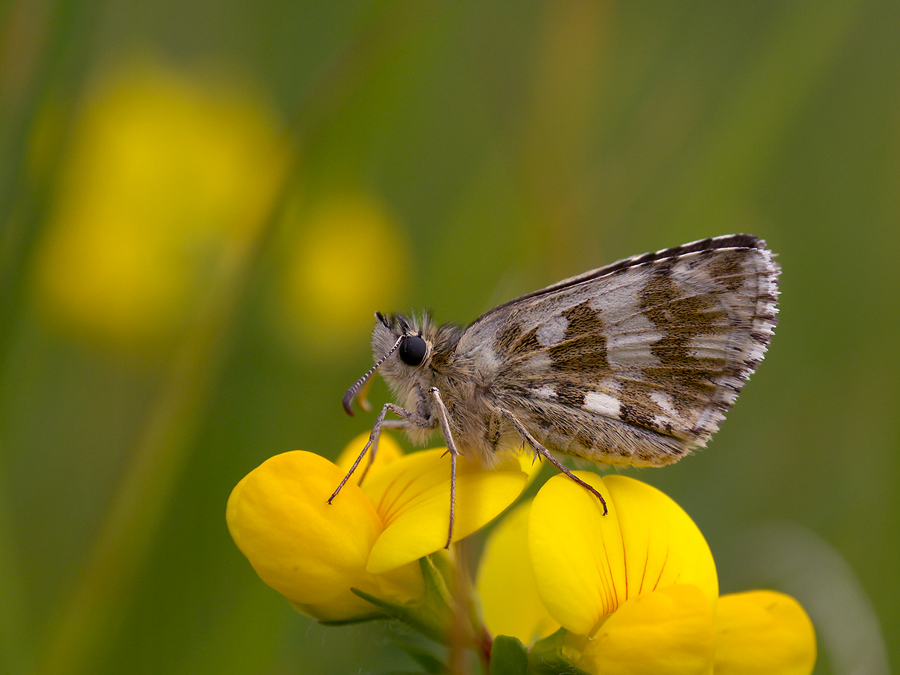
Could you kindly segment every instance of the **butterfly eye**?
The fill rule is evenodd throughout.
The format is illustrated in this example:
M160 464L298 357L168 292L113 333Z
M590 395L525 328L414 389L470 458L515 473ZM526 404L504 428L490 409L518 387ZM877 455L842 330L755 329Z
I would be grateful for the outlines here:
M424 361L427 350L427 345L423 337L417 336L404 336L400 344L398 352L401 360L406 364L410 366L418 366Z

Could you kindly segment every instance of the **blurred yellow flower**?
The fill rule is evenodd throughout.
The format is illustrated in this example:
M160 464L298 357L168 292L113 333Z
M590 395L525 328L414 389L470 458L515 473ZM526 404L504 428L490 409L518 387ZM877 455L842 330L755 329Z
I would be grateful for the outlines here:
M391 311L404 296L409 274L409 264L406 240L401 229L382 204L372 196L359 193L347 193L326 198L306 217L296 214L297 207L287 209L290 228L299 228L289 244L284 272L274 305L276 322L286 337L307 351L319 356L342 355L345 346L365 343L372 329L374 311Z
M318 619L330 621L364 617L378 612L350 591L352 587L393 604L406 604L420 600L422 581L416 560L443 548L449 523L449 459L444 448L415 453L373 465L361 488L350 480L330 506L326 501L344 475L344 470L315 454L297 451L275 456L247 475L235 488L228 502L226 518L232 537L264 582L287 597L299 610ZM457 472L457 507L453 541L463 538L493 519L519 495L528 478L514 459L490 471L461 460ZM382 435L380 451L396 455L392 440ZM345 455L358 450L358 439L352 442Z
M173 334L190 316L217 269L251 245L283 182L287 159L274 117L260 98L231 84L219 86L158 65L130 63L98 84L85 102L72 130L72 140L63 162L58 193L45 236L36 255L36 298L46 317L64 329L106 344L130 347L156 342Z
M583 671L605 675L626 674L809 675L815 663L815 637L809 619L796 601L781 594L764 591L719 597L714 560L699 529L676 503L653 487L627 477L577 473L599 490L607 501L610 513L604 517L599 500L564 476L555 476L542 488L531 505L523 505L493 532L486 546L477 584L487 628L494 634L512 635L529 644L561 625L567 629L563 656Z

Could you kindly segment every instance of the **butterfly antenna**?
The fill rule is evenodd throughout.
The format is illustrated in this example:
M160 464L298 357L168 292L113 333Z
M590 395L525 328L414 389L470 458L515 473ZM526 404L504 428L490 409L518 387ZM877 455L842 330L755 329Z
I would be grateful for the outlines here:
M357 393L369 378L377 369L399 346L404 336L400 336L388 352L383 355L370 369L349 388L343 397L342 401L344 409L350 416L354 415L352 408L352 402Z

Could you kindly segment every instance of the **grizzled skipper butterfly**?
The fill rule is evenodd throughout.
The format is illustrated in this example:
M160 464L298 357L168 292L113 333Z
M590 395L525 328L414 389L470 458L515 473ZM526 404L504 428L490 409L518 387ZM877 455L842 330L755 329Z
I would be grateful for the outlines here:
M377 363L345 393L343 404L348 414L358 391L377 368L404 406L386 402L375 422L368 443L329 500L335 497L371 447L373 458L382 426L402 426L414 442L424 443L439 425L451 457L450 545L454 522L456 457L461 453L489 467L506 449L525 443L560 470L605 502L597 490L570 472L552 453L559 453L612 465L659 466L675 462L694 448L704 446L763 357L776 325L778 267L764 241L750 235L739 234L712 238L629 258L557 283L494 308L465 328L451 324L435 325L430 316L377 315L371 342ZM398 414L402 421L385 421L387 412Z

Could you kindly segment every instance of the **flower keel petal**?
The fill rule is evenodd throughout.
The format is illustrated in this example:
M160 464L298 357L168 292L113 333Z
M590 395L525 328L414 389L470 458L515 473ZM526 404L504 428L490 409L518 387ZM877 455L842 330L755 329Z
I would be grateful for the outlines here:
M608 675L712 675L714 659L714 637L712 609L704 593L694 585L682 584L667 587L654 592L643 594L622 604L599 628L586 647L577 666L591 673Z

